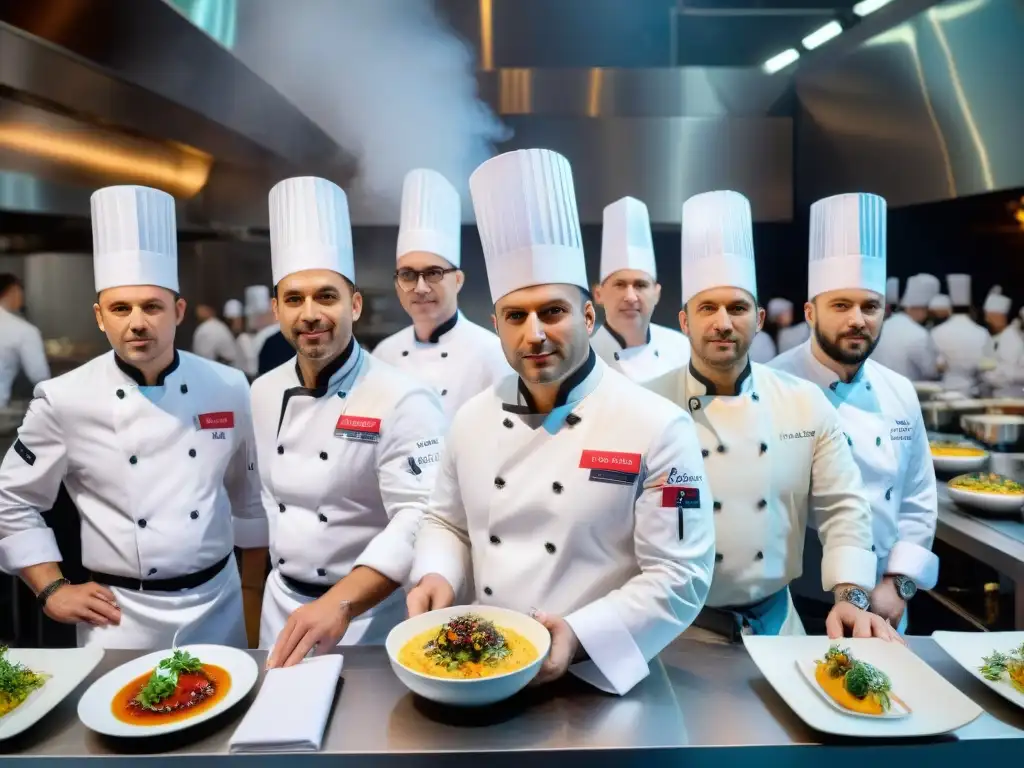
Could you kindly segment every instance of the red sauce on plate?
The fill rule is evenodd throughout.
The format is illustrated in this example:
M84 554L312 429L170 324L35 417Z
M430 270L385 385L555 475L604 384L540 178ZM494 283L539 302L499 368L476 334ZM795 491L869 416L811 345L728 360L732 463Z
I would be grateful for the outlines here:
M132 703L134 699L145 686L152 674L152 670L136 678L123 687L114 697L111 707L112 714L120 721L135 725L157 725L189 719L211 709L225 697L231 685L230 674L223 668L215 665L203 664L202 673L184 673L179 676L178 684L173 694L160 704L173 710L168 712L159 712L143 709ZM195 695L199 695L208 684L213 686L213 693L194 704L184 707Z

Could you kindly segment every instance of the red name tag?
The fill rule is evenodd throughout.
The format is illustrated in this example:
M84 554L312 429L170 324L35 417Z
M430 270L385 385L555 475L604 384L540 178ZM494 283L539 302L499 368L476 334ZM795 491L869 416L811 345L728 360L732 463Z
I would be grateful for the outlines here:
M339 419L336 425L336 430L375 434L379 434L381 421L382 420L363 417L342 415Z
M640 473L641 463L641 455L633 453L592 451L583 450L579 467L587 469L607 469L636 474Z
M213 412L215 413L200 414L198 418L200 429L205 430L212 430L229 429L234 427L234 416L233 412Z
M684 509L700 508L700 496L698 488L682 486L662 486L662 507L676 507Z

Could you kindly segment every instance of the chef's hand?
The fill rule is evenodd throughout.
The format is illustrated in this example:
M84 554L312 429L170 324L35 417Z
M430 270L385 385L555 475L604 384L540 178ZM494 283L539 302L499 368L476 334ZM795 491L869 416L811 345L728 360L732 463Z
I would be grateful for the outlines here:
M848 629L852 636L856 638L867 638L874 637L889 641L895 640L905 645L905 641L885 619L878 615L863 610L846 601L840 601L832 609L826 619L826 631L829 639L839 639L844 637Z
M432 573L423 576L418 585L407 593L407 610L410 618L433 610L449 607L454 604L455 596L454 591L448 580L438 574Z
M48 597L43 608L44 613L55 621L70 624L84 622L97 626L120 625L121 613L115 597L109 588L93 582L83 584L62 586Z
M906 601L900 597L896 588L893 577L888 576L883 578L871 593L870 598L871 611L886 620L894 627L898 627L906 608Z
M348 628L351 617L350 605L346 602L340 602L334 597L328 594L295 610L281 631L268 657L267 664L268 669L291 666L299 663L316 647L318 653L326 652L336 646Z
M551 637L551 644L549 654L542 664L540 671L531 683L534 685L541 685L558 679L565 675L578 652L580 647L579 641L574 631L563 617L536 612L532 616L549 630Z

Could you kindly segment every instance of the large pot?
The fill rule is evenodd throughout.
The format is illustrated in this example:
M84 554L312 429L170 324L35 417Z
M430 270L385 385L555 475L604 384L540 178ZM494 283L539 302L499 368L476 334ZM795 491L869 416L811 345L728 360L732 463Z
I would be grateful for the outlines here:
M985 405L985 413L1024 416L1024 398L993 398L980 401Z
M967 434L989 446L1015 446L1024 442L1024 417L1014 415L982 413L963 415L960 420L961 426Z
M927 431L950 434L958 433L961 428L960 417L967 414L984 414L984 407L981 401L971 400L948 401L932 400L920 403L924 422Z

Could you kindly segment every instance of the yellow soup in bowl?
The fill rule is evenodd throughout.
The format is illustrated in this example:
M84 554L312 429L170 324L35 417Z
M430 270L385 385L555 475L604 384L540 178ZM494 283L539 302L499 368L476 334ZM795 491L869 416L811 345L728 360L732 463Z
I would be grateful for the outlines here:
M533 663L539 654L535 646L519 633L505 627L500 627L474 614L466 614L453 618L444 624L414 636L399 650L398 661L410 670L435 677L454 679L478 679L515 672Z
M970 445L954 443L931 443L930 446L931 455L939 457L980 457L985 456L985 451Z

